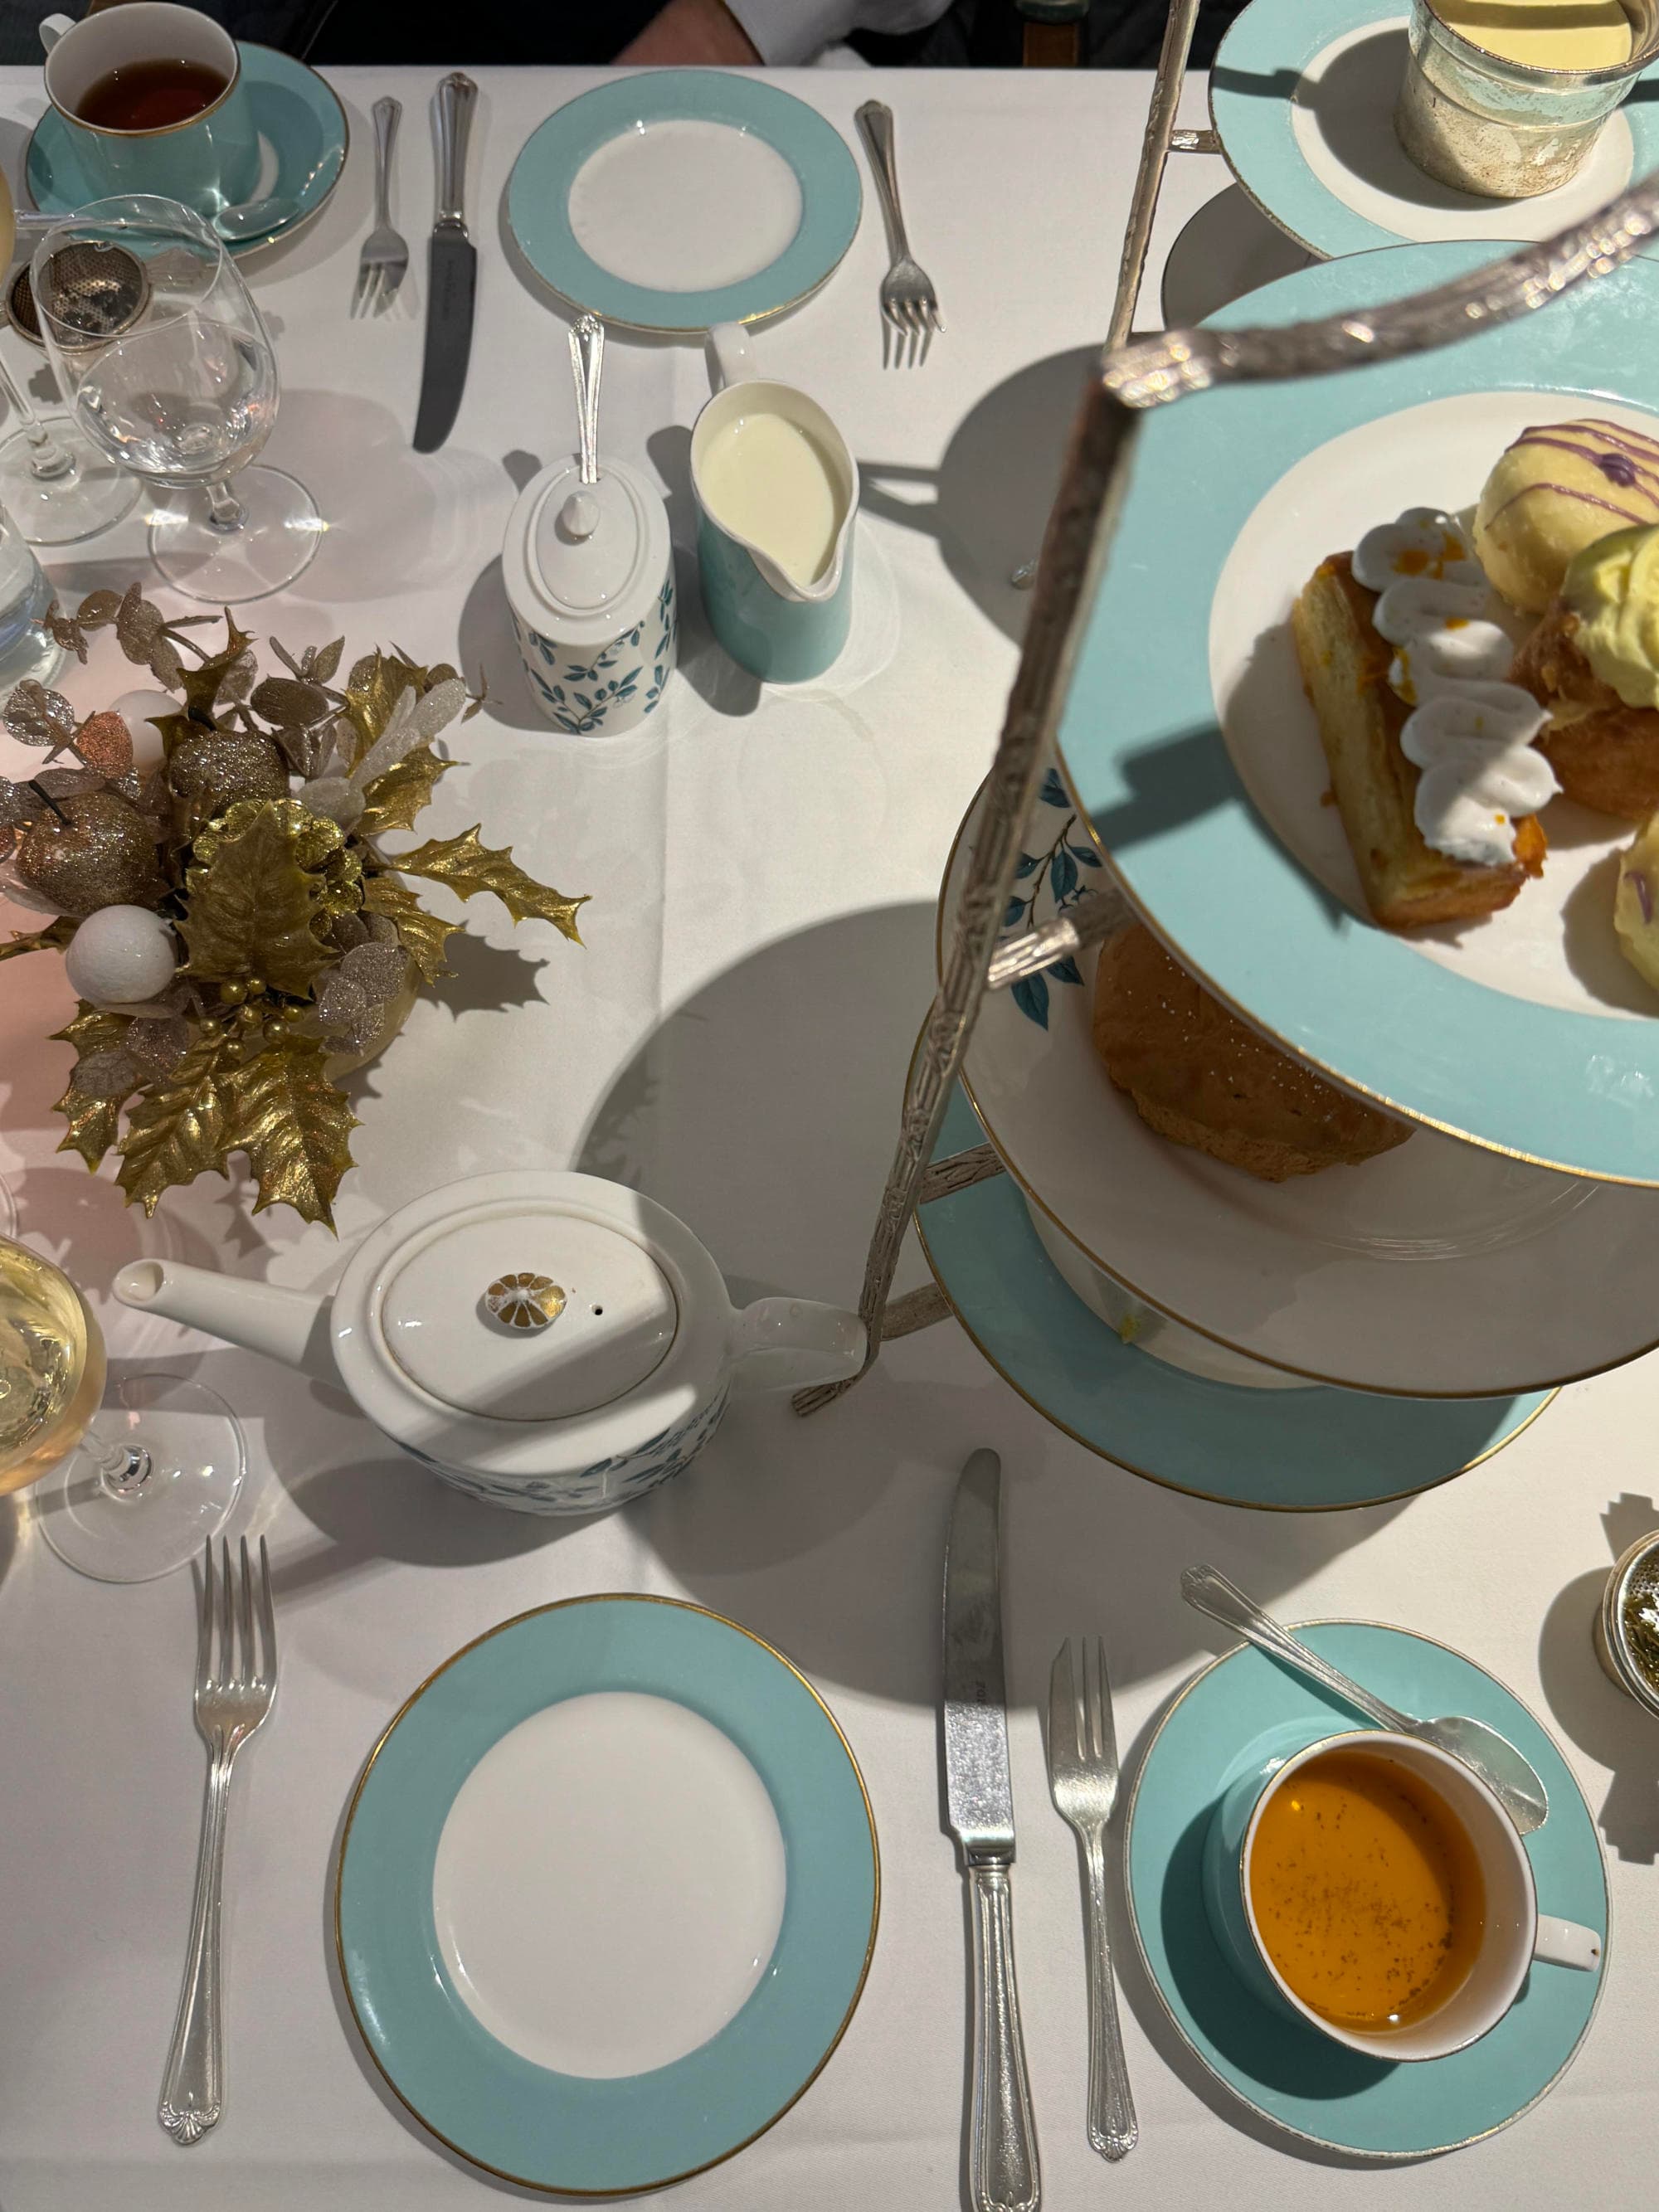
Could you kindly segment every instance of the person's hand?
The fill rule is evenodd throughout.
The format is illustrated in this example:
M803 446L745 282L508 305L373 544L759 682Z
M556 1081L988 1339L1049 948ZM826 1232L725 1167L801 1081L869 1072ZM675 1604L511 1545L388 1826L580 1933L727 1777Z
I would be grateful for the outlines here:
M741 26L720 0L669 0L660 11L616 57L617 64L662 66L710 64L757 65L762 58Z

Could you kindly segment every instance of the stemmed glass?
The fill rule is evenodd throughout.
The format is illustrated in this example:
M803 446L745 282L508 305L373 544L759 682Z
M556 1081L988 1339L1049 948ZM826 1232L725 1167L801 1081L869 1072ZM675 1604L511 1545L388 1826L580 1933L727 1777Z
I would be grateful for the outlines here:
M3 362L0 360L0 390L21 427L0 442L0 503L9 512L25 538L33 544L55 544L76 542L108 527L130 511L138 497L138 483L86 441L68 415L41 416ZM3 173L0 173L0 270L9 269L15 244L16 224L14 205Z
M240 1493L246 1460L240 1426L220 1397L201 1385L162 1373L133 1377L118 1386L118 1404L105 1406L106 1354L97 1321L77 1289L56 1266L27 1246L0 1237L0 1494L35 1485L31 1498L46 1541L71 1568L103 1581L126 1583L153 1579L199 1556L204 1542L222 1529Z
M172 201L139 194L97 201L53 227L37 247L31 271L40 325L79 422L94 443L155 489L149 513L150 552L165 579L181 592L225 606L263 596L290 584L313 558L324 526L308 491L287 473L253 464L276 423L279 387L273 346L262 319L222 242L204 219Z

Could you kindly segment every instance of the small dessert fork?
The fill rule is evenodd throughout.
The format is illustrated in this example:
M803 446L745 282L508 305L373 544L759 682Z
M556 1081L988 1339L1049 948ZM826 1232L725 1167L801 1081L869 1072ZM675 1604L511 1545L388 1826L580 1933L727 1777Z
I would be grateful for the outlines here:
M1109 2161L1121 2159L1138 2142L1138 2126L1129 2086L1110 1960L1103 1838L1117 1796L1119 1773L1109 1687L1103 1645L1099 1638L1079 1639L1083 1680L1074 1677L1071 1640L1062 1644L1051 1672L1048 1744L1051 1793L1056 1809L1077 1833L1083 1874L1089 2022L1089 2081L1086 2123L1090 2145Z
M222 2100L222 2040L220 1998L221 1919L224 1842L230 1777L235 1753L270 1714L276 1692L276 1633L265 1540L259 1541L258 1650L255 1649L254 1596L246 1539L240 1543L240 1577L233 1577L228 1544L224 1545L216 1592L212 1540L204 1547L194 1709L196 1723L210 1752L186 1972L158 2109L159 2122L179 2146L191 2146L219 2121Z
M401 112L400 101L388 95L376 100L372 110L375 131L375 226L362 247L351 310L353 315L383 313L395 297L407 270L409 251L405 240L391 224L389 210L389 167Z
M871 157L872 170L889 223L895 258L880 287L881 311L896 334L891 356L893 366L925 362L933 333L942 333L944 326L932 280L911 256L899 198L892 112L884 103L872 100L863 103L855 112Z

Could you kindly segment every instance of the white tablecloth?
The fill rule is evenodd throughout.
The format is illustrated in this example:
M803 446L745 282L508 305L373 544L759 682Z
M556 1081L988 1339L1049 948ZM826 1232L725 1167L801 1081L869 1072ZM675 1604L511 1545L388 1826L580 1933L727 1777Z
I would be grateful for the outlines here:
M204 1762L189 1711L193 1627L186 1580L112 1589L64 1571L21 1515L0 1520L0 2203L9 2212L459 2209L496 2186L434 2145L383 2090L342 2010L331 1941L332 1859L343 1807L365 1752L407 1692L463 1641L537 1601L605 1589L686 1594L775 1640L822 1687L862 1760L883 1846L882 1929L862 2005L823 2077L760 2143L679 2192L687 2212L947 2207L959 2202L965 2031L963 1905L935 1785L939 1580L947 1503L965 1452L988 1443L1003 1453L1019 1972L1048 2205L1503 2205L1646 2200L1659 2106L1650 2058L1659 1816L1653 1725L1604 1682L1588 1641L1593 1594L1613 1549L1652 1522L1653 1363L1567 1392L1521 1440L1475 1473L1404 1506L1334 1516L1249 1516L1158 1490L1072 1445L1000 1382L951 1323L894 1346L848 1402L806 1424L778 1401L741 1405L689 1479L607 1520L568 1522L490 1512L443 1488L372 1433L338 1393L100 1302L118 1372L161 1358L213 1384L246 1419L255 1466L240 1522L270 1534L283 1653L277 1714L241 1765L228 1853L228 2106L218 2130L186 2154L153 2118L184 1951ZM431 204L424 75L342 71L354 148L342 189L311 229L253 266L280 347L285 392L270 456L308 480L335 526L313 570L252 625L295 647L336 633L489 669L494 698L429 818L445 830L479 819L543 876L592 895L581 951L477 902L454 983L367 1079L341 1240L443 1178L511 1165L582 1166L638 1183L690 1220L739 1288L854 1298L908 1054L930 989L933 897L948 842L991 753L1012 659L1002 578L1027 550L1076 379L1069 362L1107 323L1148 80L1056 74L784 76L845 131L872 88L896 109L908 216L950 322L926 370L883 374L873 299L885 252L873 208L830 288L757 342L768 365L819 395L846 431L870 484L855 635L836 684L755 696L690 635L689 682L646 737L611 748L548 739L520 688L495 559L514 484L572 435L563 328L510 266L497 212L512 159L535 122L590 80L572 72L483 73L471 193L483 259L471 378L454 436L430 459L409 452L421 349L418 313L354 325L345 313L369 199L368 103L390 89L406 104L394 206L417 245ZM1173 1689L1213 1645L1176 1594L1179 1566L1206 1557L1292 1616L1352 1614L1404 1624L1471 1651L1553 1722L1607 1832L1615 1898L1611 1983L1591 2044L1554 2097L1513 2130L1457 2156L1383 2177L1305 2160L1248 2120L1173 2044L1136 1972L1123 1966L1141 2148L1109 2174L1085 2144L1082 1948L1072 1838L1048 1808L1036 1708L1062 1634L1105 1632L1130 1756ZM294 1284L327 1285L341 1247L204 1179L148 1224L54 1145L68 1049L41 1042L70 1010L57 961L9 964L0 981L0 1169L18 1188L23 1231L97 1292L124 1259L150 1250ZM686 429L708 386L694 350L614 337L606 356L603 439L660 471L686 539ZM1152 263L1226 178L1217 160L1175 162ZM15 179L39 83L0 77L0 157ZM126 538L54 568L70 590L143 569Z

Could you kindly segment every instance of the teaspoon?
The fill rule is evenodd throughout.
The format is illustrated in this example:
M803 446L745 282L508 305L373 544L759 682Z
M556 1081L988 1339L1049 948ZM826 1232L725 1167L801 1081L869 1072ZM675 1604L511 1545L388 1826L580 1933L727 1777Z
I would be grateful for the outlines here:
M1547 1820L1549 1804L1544 1784L1528 1761L1507 1739L1486 1724L1466 1716L1419 1719L1399 1711L1356 1682L1291 1635L1214 1568L1201 1564L1183 1570L1181 1578L1182 1595L1188 1606L1240 1633L1262 1650L1331 1692L1384 1730L1416 1738L1457 1758L1489 1786L1522 1835L1540 1828Z

